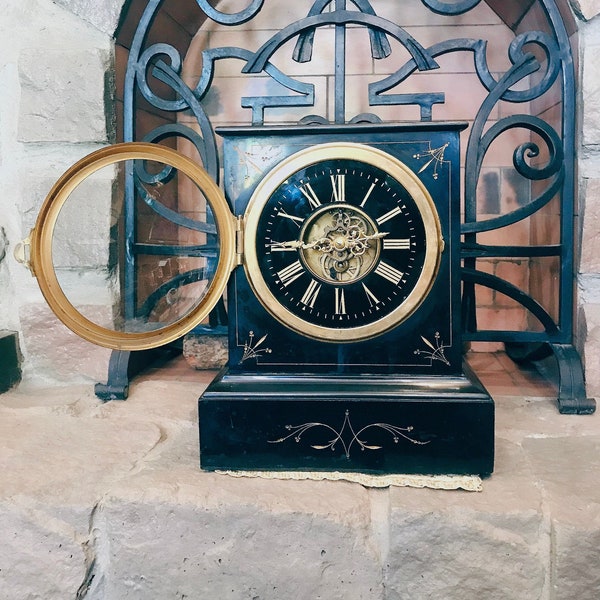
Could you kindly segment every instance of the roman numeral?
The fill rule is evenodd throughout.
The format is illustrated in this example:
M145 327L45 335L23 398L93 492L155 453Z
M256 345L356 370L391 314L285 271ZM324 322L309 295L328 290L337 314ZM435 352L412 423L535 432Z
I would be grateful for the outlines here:
M297 260L291 264L278 272L277 276L282 284L285 286L287 286L297 279L304 273L304 269L302 265L299 260Z
M410 250L410 239L409 238L405 239L383 239L383 250Z
M311 280L308 287L305 292L300 301L305 305L313 309L317 297L320 291L322 286L316 280Z
M346 308L345 304L344 289L335 287L335 314L340 315L346 314Z
M375 270L377 274L389 281L395 285L398 285L404 276L404 273L391 266L383 261L381 261Z
M318 208L322 204L309 183L308 183L299 188L303 195L308 199L310 206L314 209Z
M375 183L371 184L371 185L365 196L360 205L360 207L364 207L374 188L377 182L377 180L375 180Z
M401 213L401 209L398 205L396 207L383 215L376 220L376 222L380 225L393 218L399 214Z
M345 202L345 175L338 174L330 176L333 190L333 200L336 202Z
M370 291L364 283L363 284L363 288L367 296L367 298L371 307L372 307L380 302L379 301L377 297Z

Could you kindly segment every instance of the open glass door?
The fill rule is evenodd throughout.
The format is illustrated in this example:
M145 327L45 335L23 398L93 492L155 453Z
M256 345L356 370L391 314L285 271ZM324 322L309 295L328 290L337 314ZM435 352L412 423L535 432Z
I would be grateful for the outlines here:
M55 184L45 200L30 236L16 250L17 258L31 269L49 306L63 323L82 338L99 345L120 350L142 350L166 344L182 336L204 320L222 295L235 262L236 222L220 189L202 167L187 157L169 148L155 144L128 143L109 146L91 154L73 165ZM128 217L123 199L125 186L133 186L137 212L144 210L147 216L133 233L124 225ZM136 267L135 274L127 271L134 255Z

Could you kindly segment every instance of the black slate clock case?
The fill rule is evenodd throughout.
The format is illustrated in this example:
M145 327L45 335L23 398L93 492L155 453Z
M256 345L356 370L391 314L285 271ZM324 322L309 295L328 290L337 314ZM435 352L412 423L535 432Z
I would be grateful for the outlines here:
M256 298L243 267L235 268L228 289L229 337L229 367L209 386L199 401L201 466L206 469L330 470L381 473L478 473L487 476L493 469L494 403L476 378L463 367L460 319L460 131L466 127L463 123L420 123L414 124L333 126L220 128L224 149L224 189L234 215L243 215L256 186L278 163L299 151L319 144L350 142L376 147L403 162L421 181L435 202L444 244L436 279L424 300L408 318L392 329L366 341L336 343L316 340L293 331L273 317Z
M235 215L243 215L251 195L261 178L280 161L301 149L323 143L353 141L378 148L397 158L418 174L434 200L440 220L445 247L440 266L433 288L416 312L393 330L370 340L348 344L317 341L293 332L270 315L255 296L248 282L244 269L236 269L229 288L230 344L229 369L261 372L272 370L349 373L371 372L392 373L458 373L461 369L461 344L459 336L459 230L459 156L458 133L465 125L448 123L444 128L417 126L391 127L387 126L321 127L295 132L289 129L257 128L222 129L218 132L224 137L225 193ZM433 159L430 152L444 147L443 160ZM248 349L264 337L268 335L254 353Z

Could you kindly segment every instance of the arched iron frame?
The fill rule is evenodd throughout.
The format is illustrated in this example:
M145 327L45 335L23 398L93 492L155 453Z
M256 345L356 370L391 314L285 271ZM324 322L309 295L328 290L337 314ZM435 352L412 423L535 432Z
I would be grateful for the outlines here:
M315 105L315 85L294 79L276 68L270 60L288 40L296 39L293 57L298 63L311 61L318 27L335 27L335 91L334 124L381 121L376 107L395 105L418 105L422 122L433 120L436 104L444 103L446 93L396 93L390 91L419 71L438 69L437 57L454 52L469 52L473 54L474 69L487 94L473 120L466 149L464 185L464 221L462 225L463 337L466 341L504 342L512 357L528 357L544 348L553 350L559 365L559 409L565 413L588 413L593 411L596 403L586 397L581 359L573 345L574 306L575 72L569 37L555 0L537 0L548 22L549 31L528 31L515 36L507 51L511 64L507 71L496 78L487 64L485 39L449 39L426 48L400 25L377 15L371 0L313 0L305 17L286 26L256 51L238 47L209 48L203 52L201 77L192 89L181 77L183 58L175 47L167 42L148 43L150 30L164 0L148 0L131 44L124 85L123 141L139 141L136 125L136 104L140 97L156 109L175 115L185 110L194 114L200 133L176 121L143 134L143 141L159 142L170 136L184 137L196 147L204 167L215 180L219 180L219 159L214 129L203 103L212 83L216 64L222 60L240 61L241 73L267 75L282 88L279 95L241 97L241 106L250 110L252 126L262 126L270 108L281 107L304 107L308 113L297 124L329 123L327 117L309 112ZM485 155L494 140L514 127L530 131L542 144L530 142L518 146L513 153L514 170L527 180L544 184L544 190L526 205L486 221L478 220L477 188ZM369 85L369 103L373 112L346 117L346 29L349 25L365 27L369 32L372 56L376 59L391 55L390 38L396 39L410 54L410 60L394 73ZM557 257L560 263L559 319L555 319L531 295L496 276L477 270L478 258L509 258ZM556 197L560 198L560 243L547 245L503 246L478 244L478 234L507 226L532 216ZM484 286L514 299L541 323L539 331L481 330L476 325L475 286ZM556 128L538 116L517 114L489 123L490 113L502 101L519 105L543 97L558 80L562 96L561 128ZM146 250L135 242L135 182L131 176L126 189L127 306L135 312L135 257ZM237 26L254 19L269 0L249 0L246 8L235 14L221 12L206 0L193 0L205 18L226 26ZM482 0L420 0L428 10L450 18L474 9ZM533 164L542 149L547 158L544 165ZM533 85L514 88L536 73ZM181 252L180 248L161 247L161 253ZM168 94L154 92L158 80Z

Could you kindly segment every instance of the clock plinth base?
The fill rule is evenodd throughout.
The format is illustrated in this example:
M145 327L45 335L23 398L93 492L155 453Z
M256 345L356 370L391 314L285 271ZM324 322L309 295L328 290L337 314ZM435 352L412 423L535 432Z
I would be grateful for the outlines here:
M467 375L448 377L424 377L264 374L260 375L234 374L226 371L210 385L199 401L200 455L201 467L206 470L326 471L357 472L376 474L463 474L487 476L492 473L494 457L494 401L477 380Z

